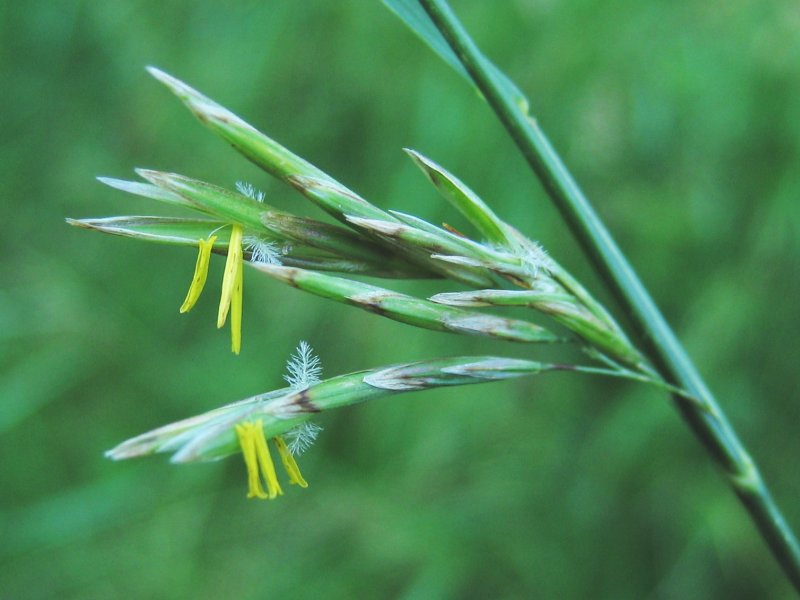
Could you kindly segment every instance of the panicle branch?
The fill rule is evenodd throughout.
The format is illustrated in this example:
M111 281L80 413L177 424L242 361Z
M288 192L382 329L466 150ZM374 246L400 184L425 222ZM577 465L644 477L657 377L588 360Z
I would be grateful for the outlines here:
M405 150L438 192L469 220L479 236L475 239L406 214L378 208L318 168L294 154L222 106L172 76L150 66L149 72L178 96L201 122L264 170L288 184L344 224L346 228L299 216L275 208L250 184L238 182L234 191L181 175L146 169L136 171L147 183L100 178L113 188L201 212L204 218L117 217L68 221L81 227L144 240L211 248L212 253L241 252L261 273L312 293L418 327L525 342L550 342L564 340L538 323L461 309L465 306L479 308L528 307L570 331L575 341L641 373L652 374L652 370L608 312L542 248L499 217L473 190L443 167L415 150ZM470 291L439 293L428 301L350 279L358 274L392 278L448 278L468 287ZM241 231L243 241L231 245L231 231ZM335 270L344 277L323 274Z

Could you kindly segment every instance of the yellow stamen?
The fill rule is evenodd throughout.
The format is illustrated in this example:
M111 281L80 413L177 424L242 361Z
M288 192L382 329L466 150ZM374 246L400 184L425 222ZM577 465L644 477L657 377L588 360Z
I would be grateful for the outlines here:
M246 422L235 426L235 429L242 451L248 474L248 485L249 489L247 497L252 498L256 497L262 499L268 498L261 485L259 475L256 438L254 434L255 425ZM259 425L258 430L262 431Z
M253 422L243 422L235 426L235 430L244 458L248 473L248 498L272 499L283 494L263 430L263 421L260 419ZM283 439L278 436L273 439L291 483L304 488L309 486L303 477L295 460ZM266 486L266 493L262 484L262 479Z
M206 282L210 259L210 254L217 236L212 236L206 240L199 240L199 250L194 273L192 281L186 297L180 309L180 313L188 312L193 307L200 296Z
M221 297L219 306L217 326L219 329L224 325L226 321L238 275L238 271L242 270L242 246L243 230L241 226L233 224L230 238L227 257L223 279Z
M307 483L300 472L299 467L290 451L284 441L280 436L276 436L273 440L278 450L284 467L289 476L291 484L296 484L303 488L309 487Z
M253 424L254 430L255 447L261 468L262 475L266 483L270 499L274 498L278 495L282 495L283 493L278 481L274 465L267 444L263 431L263 422L259 419Z
M231 305L231 338L232 350L237 356L240 352L241 346L242 301L243 283L243 256L240 248L237 259L238 263L236 271L237 275L232 294Z

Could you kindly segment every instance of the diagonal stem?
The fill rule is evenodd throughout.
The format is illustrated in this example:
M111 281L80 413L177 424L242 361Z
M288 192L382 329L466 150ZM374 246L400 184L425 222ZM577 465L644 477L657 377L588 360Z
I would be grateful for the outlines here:
M536 122L516 104L494 70L444 0L418 0L457 56L524 156L632 323L645 351L663 377L670 383L684 389L700 402L673 393L673 401L687 423L720 468L736 494L745 506L761 534L796 589L800 592L800 549L793 533L774 501L756 466L658 308L600 219Z

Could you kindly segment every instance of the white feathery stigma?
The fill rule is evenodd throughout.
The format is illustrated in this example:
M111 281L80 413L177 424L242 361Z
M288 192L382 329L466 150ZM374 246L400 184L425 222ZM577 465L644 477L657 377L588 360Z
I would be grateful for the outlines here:
M305 422L283 434L288 448L293 456L299 456L311 447L319 434L323 428L315 423Z
M244 249L252 254L249 262L281 265L280 255L284 253L272 242L267 241L255 236L246 236L244 240ZM237 181L235 187L239 193L249 198L259 202L264 202L265 196L263 192L256 189L252 184L242 181Z
M526 265L534 278L539 276L540 271L547 273L552 269L553 263L547 252L539 243L534 242L525 247L521 257L525 262Z
M241 181L237 181L235 185L238 192L243 195L259 202L263 202L265 198L265 194L261 191L257 190L253 185L247 182Z
M301 341L293 354L287 362L287 373L284 378L294 391L299 391L307 388L320 382L322 370L321 362L318 356L315 355L310 345L306 341Z
M262 263L278 265L282 264L280 258L282 252L275 243L267 241L255 236L246 236L243 241L244 250L250 253L250 262L257 263Z
M322 366L319 357L315 355L310 345L306 341L301 341L293 354L287 362L287 374L283 377L294 391L300 391L321 382ZM323 428L315 423L304 422L284 434L287 445L292 455L297 456L306 451L314 442Z

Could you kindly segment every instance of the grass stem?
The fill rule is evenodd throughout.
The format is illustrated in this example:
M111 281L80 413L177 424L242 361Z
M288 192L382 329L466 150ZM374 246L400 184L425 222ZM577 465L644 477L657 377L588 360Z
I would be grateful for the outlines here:
M510 95L507 88L444 0L418 0L457 56L522 153L630 320L647 354L667 382L687 391L689 397L673 393L672 398L682 416L721 469L794 586L800 592L800 549L794 534L774 501L755 464L648 292L537 123Z

